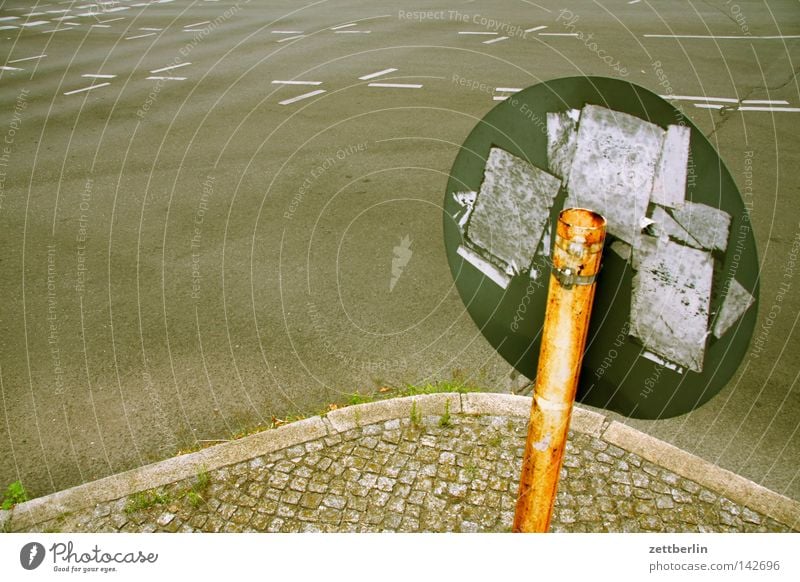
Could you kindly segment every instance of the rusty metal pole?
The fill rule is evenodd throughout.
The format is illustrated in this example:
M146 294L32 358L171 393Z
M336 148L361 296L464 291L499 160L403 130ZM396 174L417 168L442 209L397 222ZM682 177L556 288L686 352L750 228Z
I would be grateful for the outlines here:
M589 321L595 290L595 278L600 266L607 222L602 216L586 209L573 208L562 211L559 216L553 252L553 262L536 379L513 528L514 532L545 532L549 529L573 404L587 335Z

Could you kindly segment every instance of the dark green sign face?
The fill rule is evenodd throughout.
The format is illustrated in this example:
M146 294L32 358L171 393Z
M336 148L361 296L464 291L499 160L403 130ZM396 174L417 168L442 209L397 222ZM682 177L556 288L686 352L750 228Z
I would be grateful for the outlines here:
M637 418L665 418L689 412L714 396L730 379L745 355L755 325L758 295L757 254L745 204L722 160L702 133L671 104L650 91L624 81L593 76L551 80L515 94L488 113L467 138L454 163L444 200L444 236L450 269L467 310L492 346L525 377L535 378L550 275L549 251L557 215L564 207L579 204L609 216L610 233L607 237L577 397L582 402ZM578 143L570 153L573 166L553 191L552 175L564 164L552 154L554 121L576 116L581 111L572 136ZM659 177L657 166L680 148L680 133L689 138L689 156L685 162L685 202L670 200L668 183L659 196L652 185L675 180L674 164ZM640 119L658 139L643 137L624 153L617 145L607 146L617 132L640 139ZM632 223L642 193L629 187L633 183L648 183L642 210L647 219ZM615 174L614 155L635 160ZM635 173L650 164L649 182ZM551 152L548 160L548 112L551 116ZM630 201L617 193L630 189ZM659 144L657 154L647 149L654 143ZM618 188L607 196L604 188Z

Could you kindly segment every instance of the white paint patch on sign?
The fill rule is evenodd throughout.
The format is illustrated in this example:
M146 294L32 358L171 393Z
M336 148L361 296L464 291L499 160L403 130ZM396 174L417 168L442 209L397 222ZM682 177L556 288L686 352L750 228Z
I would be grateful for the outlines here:
M672 210L672 214L675 219L704 249L726 251L731 219L729 214L722 210L700 203L687 202L683 207Z
M645 348L668 360L698 373L702 372L708 328L709 311L713 272L713 259L710 253L671 242L644 236L638 247L633 250L637 271L633 278L631 306L631 334L642 342Z
M718 314L714 322L713 333L715 337L721 338L734 324L755 302L755 298L739 283L735 279L731 279L728 291Z
M457 254L463 258L500 287L506 289L510 282L510 277L504 273L495 266L480 256L468 247L461 245L457 250Z
M562 183L567 186L568 180L577 142L577 120L580 114L577 109L573 115L568 112L547 112L547 145L548 167L549 171L562 179Z
M658 126L631 115L588 104L582 110L578 132L577 143L568 181L570 191L565 206L589 208L606 217L609 233L633 245L640 231L640 221L646 214L653 184L656 167L660 158L665 131Z
M651 229L654 235L660 238L672 238L695 248L701 248L701 246L690 234L661 207L655 207L652 216L652 221Z
M529 270L555 198L559 191L561 183L558 178L499 148L491 148L484 170L484 178L467 227L466 238L474 246L485 251L510 274L517 274Z
M672 208L680 207L685 201L686 180L688 169L688 160L690 140L690 127L675 125L669 125L665 136L660 160L656 170L651 197L652 202Z

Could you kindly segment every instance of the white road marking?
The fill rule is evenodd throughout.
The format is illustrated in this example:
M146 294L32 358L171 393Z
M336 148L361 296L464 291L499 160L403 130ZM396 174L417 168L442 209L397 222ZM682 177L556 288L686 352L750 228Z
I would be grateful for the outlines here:
M5 21L7 21L19 19L19 17L17 16L8 16L4 17L0 17L0 22Z
M16 26L0 26L0 30L7 30L18 29L18 27Z
M570 37L577 37L579 33L563 33L547 32L543 32L538 34L541 36L549 36Z
M397 68L388 68L383 70L369 74L359 77L359 80L369 80L389 73L394 72L398 70Z
M112 26L105 24L91 24L90 27L91 28L97 27L102 28L109 28Z
M16 59L7 61L9 63L16 63L31 60L39 59L43 58L47 56L46 54L40 54L42 55L35 56Z
M357 25L357 23L349 23L347 24L340 25L333 27L331 27L330 30L334 30L334 31L346 28L352 27Z
M739 99L728 98L724 98L701 96L695 96L661 95L662 98L669 100L678 100L701 101L716 101L724 103L739 103Z
M746 106L737 108L740 111L758 111L781 112L800 112L800 108L784 107L755 107Z
M321 84L321 82L315 81L307 81L285 80L273 80L271 84L294 85L312 85L316 86Z
M498 87L494 90L497 92L502 92L515 93L523 90L520 88L502 87Z
M783 39L787 40L800 38L800 35L781 35L759 36L731 35L686 35L664 34L644 34L644 38L663 38L686 39L721 39L752 40L776 40Z
M493 96L493 100L496 101L503 101L507 99L508 99L509 96L505 95L507 96Z
M102 87L110 85L110 83L108 82L92 85L80 89L69 91L64 93L64 95L70 95L83 92Z
M119 17L117 18L109 19L101 21L99 21L103 24L107 24L108 23L126 19L124 18L126 17Z
M61 24L63 24L69 26L81 26L81 24L76 22L65 22Z
M800 112L800 108L784 107L773 107L751 106L741 106L737 108L729 108L729 110L740 111L751 111L774 112ZM696 103L693 105L697 108L708 109L714 109L718 110L723 108L724 105Z
M495 32L483 31L459 31L458 34L461 35L486 35L495 36L499 33Z
M15 67L4 66L0 66L0 70L5 71L19 71L23 70L23 69Z
M547 28L547 25L541 25L539 26L533 27L525 30L526 33L539 31Z
M276 42L281 43L305 37L305 35L301 34L297 35L283 38Z
M42 20L38 21L35 21L31 22L21 23L20 26L25 27L32 27L37 26L48 23L48 21Z
M270 32L273 34L290 34L292 35L303 34L303 31L298 31L278 30L274 30Z
M77 18L77 16L73 15L65 15L65 16L53 18L53 20L63 21Z
M153 74L175 69L190 65L192 63L188 62L183 62L185 63L174 64L176 65L171 65L154 70L149 71Z
M125 37L125 40L131 40L143 38L153 36L157 34L154 32L150 32L152 33L147 33L139 35L129 36L131 37Z
M112 74L82 74L81 76L85 78L91 78L112 79L114 78L118 75Z
M309 98L327 91L320 89L313 91L288 99L279 102L280 105L286 105L297 102L301 100Z
M491 44L503 41L508 39L511 37L506 36L502 36L500 37L499 37L483 41L483 44Z
M164 29L162 28L144 27L140 27L139 30L144 31L161 31Z
M764 100L751 99L747 100L743 100L741 104L748 105L789 105L789 102L784 100Z
M107 9L103 9L102 11L108 13L118 12L121 11L128 10L131 8L128 6L121 6L119 7L115 7Z
M394 83L369 83L368 86L370 87L393 88L409 88L418 89L424 86L421 84L416 84Z
M187 78L188 77L183 77L161 76L149 76L145 79L150 80L186 80Z
M630 4L635 4L641 2L641 0L631 0L627 3Z
M372 32L368 30L338 30L333 33L338 34L369 34Z
M204 21L195 23L192 24L184 25L183 29L192 28L198 26L206 25L212 23L209 21Z

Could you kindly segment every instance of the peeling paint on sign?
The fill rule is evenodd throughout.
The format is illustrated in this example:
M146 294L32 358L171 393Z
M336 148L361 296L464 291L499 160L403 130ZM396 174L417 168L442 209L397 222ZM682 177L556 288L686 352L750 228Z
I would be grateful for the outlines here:
M585 105L581 114L576 147L569 178L569 193L566 206L588 208L603 215L607 220L609 234L633 245L639 233L640 219L646 216L657 164L660 160L665 131L658 126L628 114L614 111L594 105Z
M643 237L639 247L634 249L636 273L633 278L631 309L631 335L639 339L647 349L668 360L696 372L702 372L708 328L709 311L713 272L713 259L710 253L671 242L650 237Z
M713 326L713 333L715 337L721 338L733 325L755 302L755 298L739 283L735 279L731 279L728 291Z
M568 178L577 142L577 127L580 114L579 110L570 110L565 112L547 113L547 145L548 169L555 175L561 178L564 186L568 185Z
M704 204L688 202L682 207L671 211L675 219L704 249L726 251L731 219L729 214L724 211Z
M484 171L484 178L466 227L465 237L475 253L488 253L483 258L500 265L507 274L513 275L528 271L541 238L554 200L559 191L561 183L558 178L497 147L491 148Z
M651 199L653 203L674 208L683 205L685 198L690 139L690 129L685 126L669 125L664 138L661 156L656 170Z

